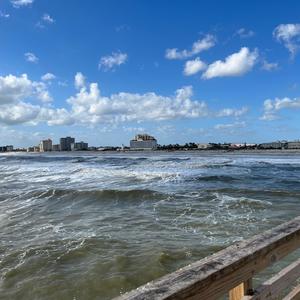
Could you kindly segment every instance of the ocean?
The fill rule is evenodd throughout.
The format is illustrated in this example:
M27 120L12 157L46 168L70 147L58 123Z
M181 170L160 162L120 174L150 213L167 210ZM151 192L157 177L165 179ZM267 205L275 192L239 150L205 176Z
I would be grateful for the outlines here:
M0 299L71 299L109 299L217 251L233 243L254 235L300 215L300 153L230 153L194 152L184 152L97 153L93 152L53 153L16 153L0 154Z

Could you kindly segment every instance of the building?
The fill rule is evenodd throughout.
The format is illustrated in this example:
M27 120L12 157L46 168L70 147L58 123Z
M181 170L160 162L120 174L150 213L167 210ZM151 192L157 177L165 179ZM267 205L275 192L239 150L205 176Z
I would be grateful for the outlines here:
M75 143L75 138L69 137L65 137L67 138L60 138L60 151L71 151L71 144L74 143Z
M289 149L300 149L300 140L298 141L296 141L288 142L287 147Z
M263 149L286 149L288 145L288 142L286 141L277 141L275 142L263 143L258 145L258 148Z
M80 142L72 143L71 146L71 150L74 151L84 151L88 150L88 143L86 143L82 141Z
M40 143L40 152L45 152L52 151L52 140L50 139L46 139L48 140L42 140Z
M5 146L0 146L0 152L10 152L14 150L13 146L11 145L7 145Z
M157 141L154 137L147 134L137 134L134 139L130 141L130 149L133 150L156 150L157 148Z
M8 145L6 146L7 152L12 152L14 149L13 145Z
M209 149L211 148L211 144L207 143L198 143L197 146L197 148L202 150Z
M52 151L60 151L60 144L53 144L52 147Z

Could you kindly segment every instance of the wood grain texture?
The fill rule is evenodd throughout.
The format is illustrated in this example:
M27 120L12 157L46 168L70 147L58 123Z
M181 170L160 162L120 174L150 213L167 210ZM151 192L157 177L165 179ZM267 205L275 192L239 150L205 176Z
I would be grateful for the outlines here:
M283 224L243 242L238 243L212 255L196 262L154 281L148 283L132 291L122 295L115 299L122 300L148 300L155 299L159 300L166 299L182 299L197 300L201 299L206 300L217 299L233 288L253 277L253 275L257 273L273 263L279 260L300 246L300 216L288 222Z
M295 287L287 296L282 299L283 300L300 300L300 285L299 285Z
M243 298L243 300L256 300L279 299L281 292L286 288L292 285L300 276L300 259L297 260L282 270L277 274L265 282L256 289L253 296L248 296Z

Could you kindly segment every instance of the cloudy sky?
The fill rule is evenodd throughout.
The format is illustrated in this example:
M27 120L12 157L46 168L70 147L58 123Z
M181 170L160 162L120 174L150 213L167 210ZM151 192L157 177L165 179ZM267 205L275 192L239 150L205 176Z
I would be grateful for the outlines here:
M300 1L294 1L255 1L153 1L133 0L129 1L57 0L0 0L0 144L13 144L17 146L30 146L49 136L57 143L59 137L70 135L94 145L126 145L136 133L145 132L154 135L160 143L209 142L257 142L300 138Z

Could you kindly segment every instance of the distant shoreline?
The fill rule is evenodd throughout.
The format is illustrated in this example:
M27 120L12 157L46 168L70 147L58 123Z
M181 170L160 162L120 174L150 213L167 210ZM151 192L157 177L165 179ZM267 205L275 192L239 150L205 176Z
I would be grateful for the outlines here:
M191 150L136 150L114 151L109 150L107 151L93 151L95 150L87 151L60 151L38 152L15 151L5 152L0 152L0 154L24 153L37 154L60 154L93 153L97 153L101 154L106 153L133 153L131 154L140 153L158 153L156 154L163 153L188 153L211 154L300 154L300 149L238 149L230 150L218 149L210 150L196 149Z

